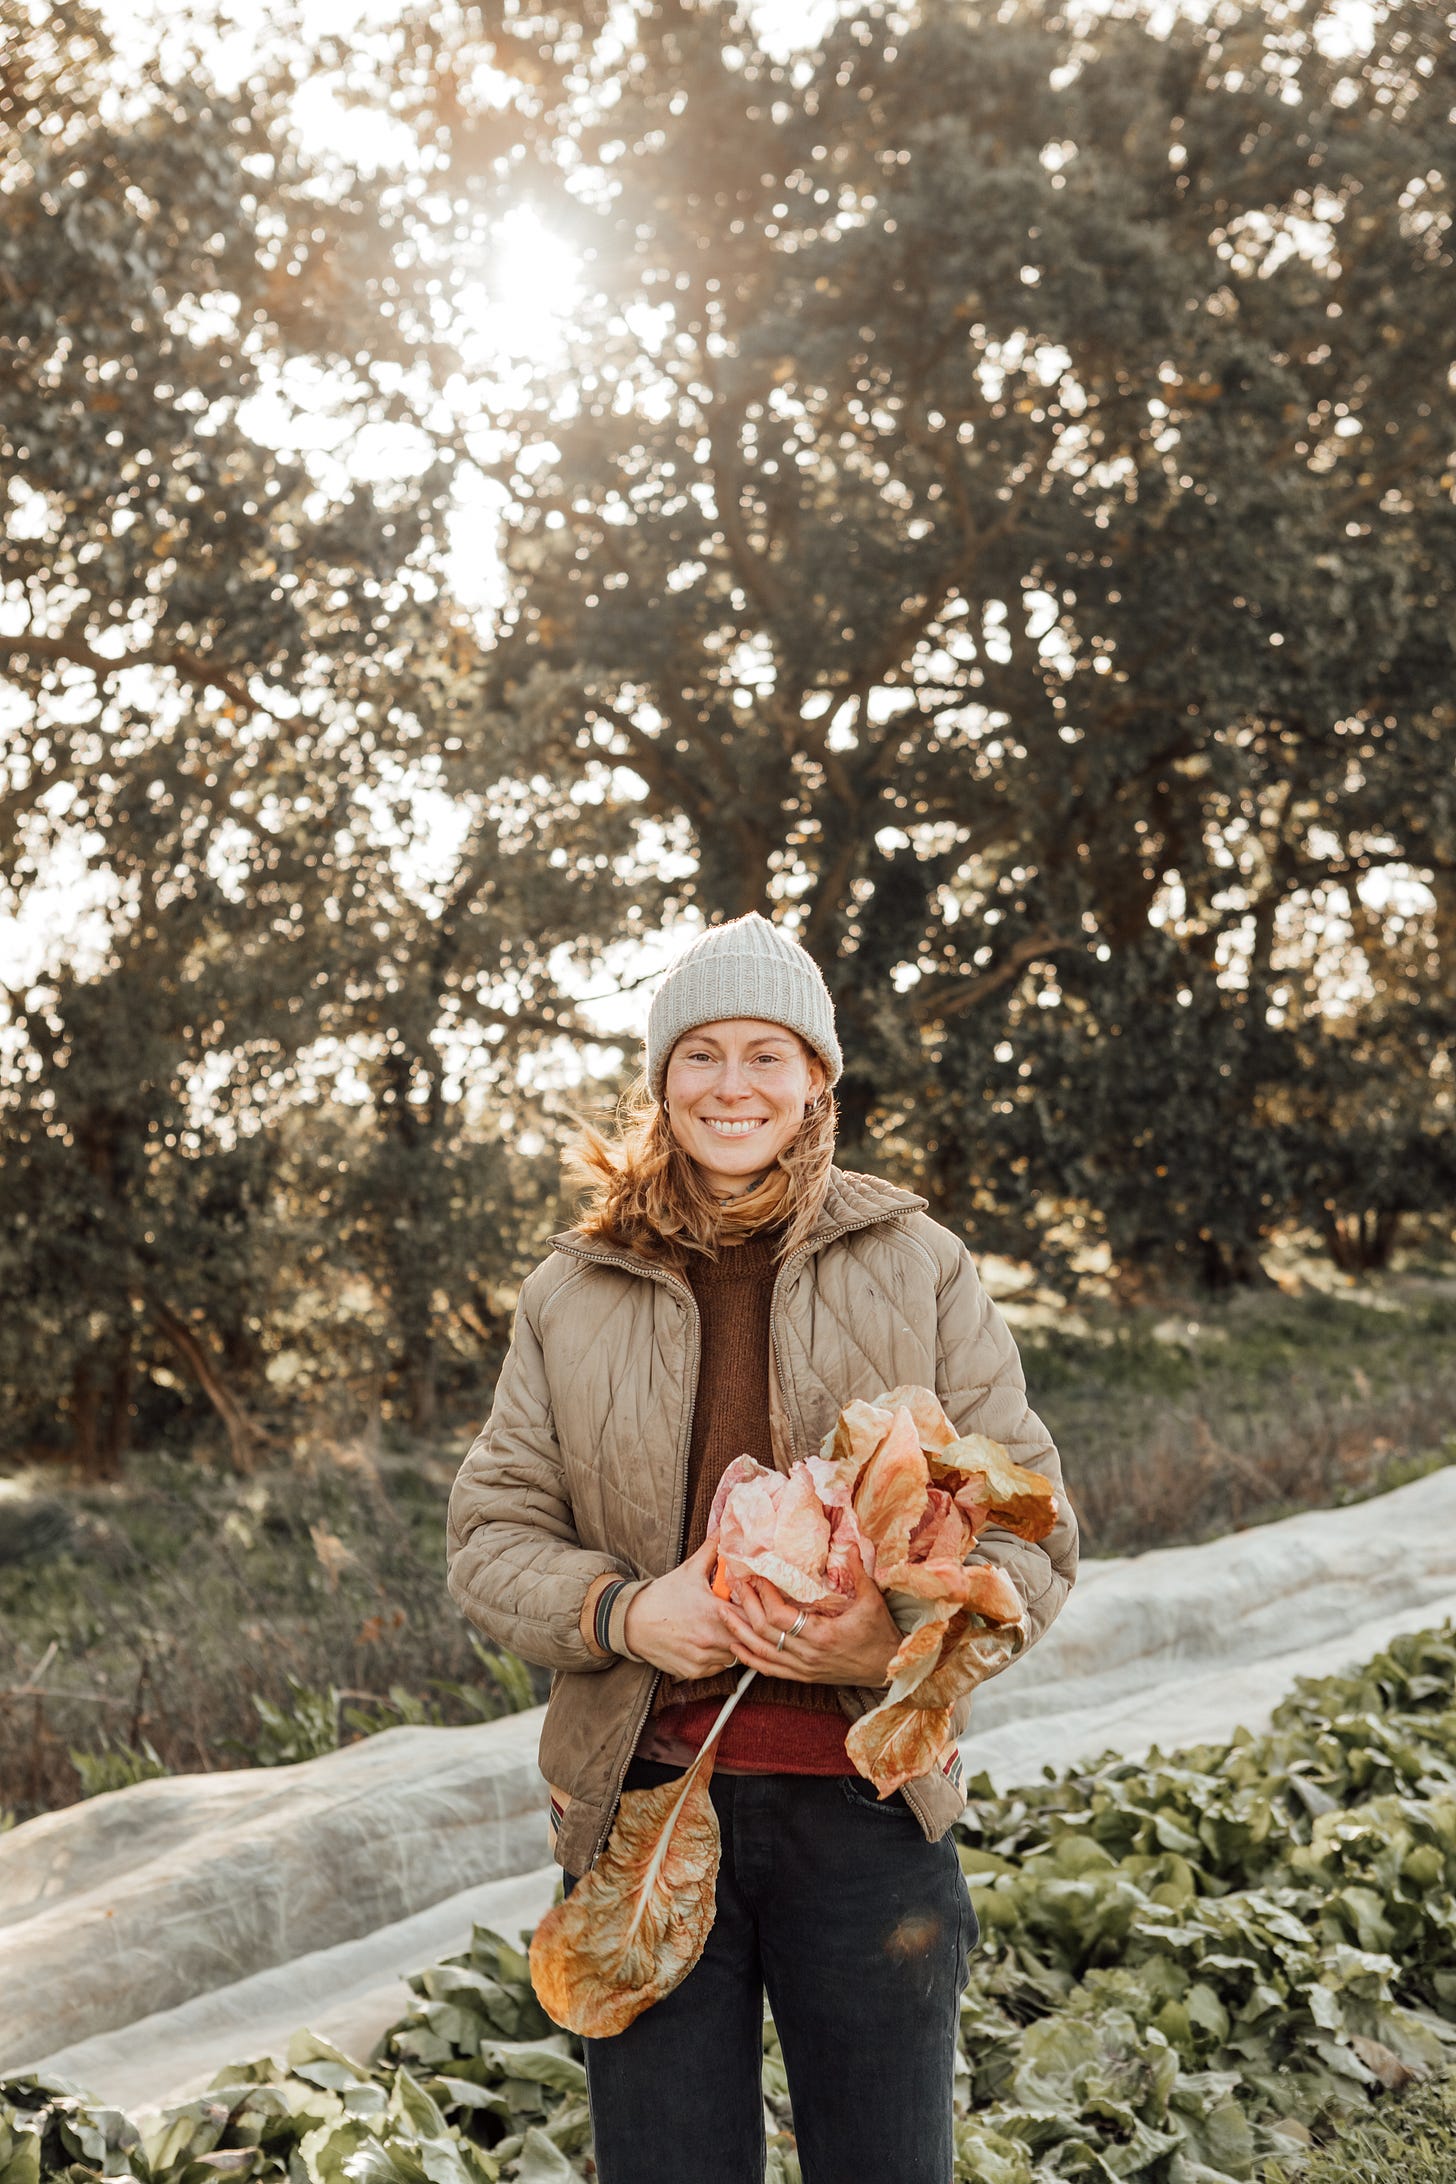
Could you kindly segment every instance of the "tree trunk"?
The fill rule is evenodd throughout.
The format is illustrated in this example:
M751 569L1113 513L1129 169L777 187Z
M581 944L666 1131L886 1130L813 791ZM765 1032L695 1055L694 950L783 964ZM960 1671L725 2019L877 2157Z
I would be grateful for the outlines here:
M1232 1244L1226 1244L1206 1233L1198 1239L1195 1261L1200 1287L1213 1295L1236 1288L1266 1288L1274 1286L1262 1264L1255 1240L1242 1239Z
M276 1438L248 1416L194 1332L164 1300L153 1294L145 1300L160 1333L172 1344L221 1419L228 1438L229 1456L234 1470L243 1475L253 1471L260 1450Z
M122 1461L129 1445L132 1344L129 1331L122 1334L114 1344L95 1347L78 1360L73 1373L69 1406L72 1440L69 1458L86 1477L110 1481L121 1477Z
M1333 1262L1342 1271L1353 1274L1388 1269L1403 1217L1400 1212L1365 1210L1343 1215L1327 1208L1321 1224L1326 1247Z
M69 1406L72 1436L72 1459L86 1476L95 1478L103 1476L99 1434L100 1394L94 1353L88 1353L78 1360L73 1372Z
M103 1465L103 1476L112 1479L121 1477L122 1460L130 1445L130 1415L133 1378L133 1338L128 1328L118 1339L106 1393L106 1404L101 1426L99 1447Z
M430 1435L435 1430L438 1412L438 1384L436 1355L434 1342L422 1337L412 1343L405 1370L411 1432L420 1436Z

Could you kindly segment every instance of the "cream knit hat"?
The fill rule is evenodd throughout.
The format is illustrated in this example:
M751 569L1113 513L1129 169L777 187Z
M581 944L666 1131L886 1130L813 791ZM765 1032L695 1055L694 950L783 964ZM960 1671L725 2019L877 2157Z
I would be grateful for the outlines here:
M739 1017L753 1018L781 1025L798 1033L826 1064L830 1086L838 1081L844 1064L835 1029L833 1003L819 968L802 946L759 913L751 912L735 920L708 928L667 968L650 1005L647 1030L647 1074L652 1094L660 1100L668 1060L676 1040L684 1033L706 1023Z

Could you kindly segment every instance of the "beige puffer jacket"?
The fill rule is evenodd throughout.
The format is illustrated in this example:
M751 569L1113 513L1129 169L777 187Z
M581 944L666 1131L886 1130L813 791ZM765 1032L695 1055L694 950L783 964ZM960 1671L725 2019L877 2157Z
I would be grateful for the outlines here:
M612 1575L648 1582L681 1560L688 1452L699 1361L699 1317L690 1287L679 1277L567 1230L524 1282L490 1417L468 1451L449 1499L448 1588L469 1619L497 1643L554 1672L540 1747L541 1770L564 1804L555 1856L570 1873L585 1872L602 1847L660 1673L646 1663L596 1650L582 1608ZM843 1405L907 1382L934 1386L959 1432L982 1431L1006 1444L1016 1460L1061 1481L1058 1453L1027 1401L1017 1349L965 1246L925 1212L926 1200L875 1178L834 1169L815 1230L778 1270L771 1303L770 1405L775 1465L813 1454ZM1057 1615L1076 1576L1077 1527L1064 1493L1058 1525L1035 1547L993 1527L982 1534L976 1558L1004 1567L1025 1600L1029 1644ZM964 1807L956 1766L912 1780L904 1792L929 1839L940 1837ZM614 1645L639 1585L623 1589L612 1611ZM861 1714L882 1692L845 1691L846 1713ZM965 1699L954 1723L959 1734L970 1712Z

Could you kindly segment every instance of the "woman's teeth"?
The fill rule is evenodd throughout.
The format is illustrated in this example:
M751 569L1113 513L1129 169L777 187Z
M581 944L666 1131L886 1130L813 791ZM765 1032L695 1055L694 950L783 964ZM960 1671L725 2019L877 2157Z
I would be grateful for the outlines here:
M721 1135L746 1135L760 1127L762 1118L744 1121L723 1121L712 1118L701 1118L707 1127Z

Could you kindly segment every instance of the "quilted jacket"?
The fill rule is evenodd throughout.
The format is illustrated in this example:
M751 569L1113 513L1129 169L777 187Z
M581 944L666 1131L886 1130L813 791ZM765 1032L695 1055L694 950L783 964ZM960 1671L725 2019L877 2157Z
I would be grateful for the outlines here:
M636 1590L681 1560L688 1452L701 1342L697 1306L687 1282L667 1271L568 1229L521 1286L511 1342L488 1419L466 1455L449 1498L448 1588L469 1619L497 1643L554 1672L539 1761L561 1807L556 1859L576 1875L590 1867L603 1844L660 1673L647 1663L596 1649L581 1611L608 1575L632 1578L613 1606L614 1645ZM776 1466L813 1454L844 1403L908 1382L934 1386L959 1432L983 1431L1060 1484L1059 1454L1028 1402L1016 1346L963 1244L925 1212L926 1200L874 1177L833 1169L815 1230L779 1267L771 1302L769 1403ZM1003 1567L1025 1601L1028 1644L1048 1628L1073 1585L1077 1558L1076 1520L1063 1492L1057 1527L1036 1547L993 1527L981 1534L976 1557ZM964 1807L957 1767L914 1778L904 1791L928 1838L940 1837ZM845 1690L841 1698L851 1717L877 1702L882 1692ZM971 1702L963 1700L954 1727L963 1729Z

